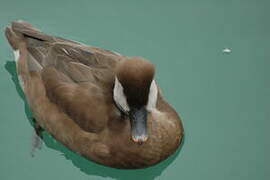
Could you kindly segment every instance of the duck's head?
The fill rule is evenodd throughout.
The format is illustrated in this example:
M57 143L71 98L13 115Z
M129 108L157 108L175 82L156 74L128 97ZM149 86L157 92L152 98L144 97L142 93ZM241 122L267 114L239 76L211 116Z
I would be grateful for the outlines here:
M133 141L140 144L144 142L148 139L147 126L147 117L149 113L155 109L156 105L158 91L157 86L154 80L155 71L154 67L150 62L139 57L132 57L123 61L117 66L116 70L115 83L113 93L114 100L119 109L123 112L129 116L131 127L131 136Z

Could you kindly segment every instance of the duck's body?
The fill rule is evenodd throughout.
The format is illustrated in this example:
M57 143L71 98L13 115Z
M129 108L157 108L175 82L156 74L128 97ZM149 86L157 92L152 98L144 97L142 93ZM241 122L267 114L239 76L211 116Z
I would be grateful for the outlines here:
M116 106L113 93L115 85L115 79L117 68L123 61L129 61L129 58L110 51L85 45L75 42L47 35L34 28L27 23L19 21L13 22L11 27L7 27L6 34L8 40L15 52L18 76L30 107L38 124L58 140L68 147L72 150L98 163L117 168L142 168L159 162L167 157L174 152L180 144L183 134L183 128L179 118L175 111L162 97L158 88L156 105L147 116L147 137L144 143L136 143L131 137L131 128L129 117ZM141 58L137 58L139 62Z

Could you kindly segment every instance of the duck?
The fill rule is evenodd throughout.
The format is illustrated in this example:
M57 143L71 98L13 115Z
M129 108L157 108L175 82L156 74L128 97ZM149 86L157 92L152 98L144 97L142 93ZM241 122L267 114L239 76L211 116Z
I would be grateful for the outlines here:
M54 138L71 150L96 163L115 168L126 169L135 169L148 167L163 161L177 150L182 141L184 133L182 122L177 112L162 96L160 88L155 80L155 67L150 61L138 56L125 56L113 51L46 34L27 22L21 20L12 22L5 29L5 35L14 53L18 79L32 113L35 120L34 128L39 136L41 131L45 130Z

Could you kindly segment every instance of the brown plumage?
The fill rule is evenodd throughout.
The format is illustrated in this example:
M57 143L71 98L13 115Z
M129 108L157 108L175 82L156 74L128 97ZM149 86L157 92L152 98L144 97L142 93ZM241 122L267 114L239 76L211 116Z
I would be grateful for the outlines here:
M131 137L131 128L129 117L119 110L114 101L113 92L116 76L122 85L129 105L135 108L148 105L150 86L155 74L154 65L140 57L127 57L111 51L82 44L57 37L46 35L26 22L16 21L6 28L6 36L11 46L17 53L19 58L16 62L18 75L28 103L38 124L66 146L89 159L101 164L117 168L143 168L159 162L167 157L175 151L179 145L183 135L183 128L179 117L173 108L163 99L159 90L155 109L147 112L147 123L148 139L142 144L135 143Z

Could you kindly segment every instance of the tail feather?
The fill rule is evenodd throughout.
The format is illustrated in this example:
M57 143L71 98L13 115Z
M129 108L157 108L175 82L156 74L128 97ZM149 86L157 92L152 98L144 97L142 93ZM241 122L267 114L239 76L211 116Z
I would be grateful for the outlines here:
M11 26L6 27L5 31L5 35L7 39L13 50L15 58L17 69L18 77L21 85L24 90L24 84L22 76L24 73L22 72L39 71L43 68L42 67L36 59L32 56L31 52L29 52L29 48L31 48L31 46L37 47L38 44L43 42L46 39L39 35L42 34L39 30L35 28L30 24L23 21L15 21L11 23ZM25 58L24 62L19 63L20 59L22 56L23 53ZM26 63L26 66L22 65Z
M43 46L45 40L46 41L54 41L55 37L47 35L36 28L35 28L30 24L24 21L19 20L21 21L13 21L10 26L6 27L5 31L5 35L9 43L13 49L16 62L18 62L19 57L22 52L26 52L28 60L27 59L28 69L30 71L38 71L43 68L42 67L35 57L33 57L32 52L34 52L35 48L42 46Z
M13 21L11 24L11 26L6 27L5 31L5 35L9 43L13 49L14 50L18 50L22 44L27 42L29 38L39 39L40 40L46 40L39 34L44 34L39 31L39 30L35 28L30 24L26 22L22 21ZM48 37L47 39L49 39Z
M14 21L11 23L11 27L13 31L17 33L22 34L27 37L37 39L43 41L54 41L54 40L53 36L50 36L44 33L43 33L38 29L34 27L30 24L24 21L20 20L18 21Z
M5 35L9 43L13 49L17 66L18 66L18 60L21 56L23 54L28 55L24 57L28 58L27 59L27 67L28 67L27 71L40 71L45 63L43 62L44 58L48 52L48 47L53 46L54 42L62 42L65 44L79 44L79 43L61 38L45 34L38 29L34 27L30 24L24 21L20 20L19 21L15 21L11 22L11 26L6 27L5 31Z
M9 43L14 50L18 50L19 49L19 45L23 40L23 38L21 34L18 34L13 31L11 27L7 26L9 27L6 27L5 31L5 35Z
M21 34L27 39L34 39L42 41L55 42L55 41L66 42L77 44L81 44L80 43L70 40L69 40L59 37L49 35L42 32L38 29L33 26L27 22L20 20L18 21L14 21L11 23L11 27L12 31L13 31L17 34Z

